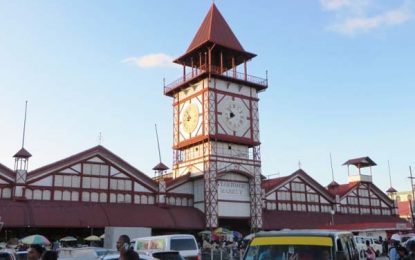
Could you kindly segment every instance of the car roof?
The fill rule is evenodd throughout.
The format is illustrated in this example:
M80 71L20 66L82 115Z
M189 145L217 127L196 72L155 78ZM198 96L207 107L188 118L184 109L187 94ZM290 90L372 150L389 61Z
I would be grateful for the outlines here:
M326 230L287 230L283 231L265 231L259 232L255 234L255 238L258 237L263 237L282 236L329 236L348 235L352 235L352 233L344 231Z
M172 238L194 238L194 236L190 234L173 234L169 235L155 236L143 237L135 238L130 241L133 242L140 239L157 239Z

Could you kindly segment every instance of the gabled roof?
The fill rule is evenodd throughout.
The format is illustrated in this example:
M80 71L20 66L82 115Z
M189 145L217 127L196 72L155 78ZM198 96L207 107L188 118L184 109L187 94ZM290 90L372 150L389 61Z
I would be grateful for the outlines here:
M330 193L334 195L338 195L341 197L342 197L348 193L353 189L359 185L361 183L357 182L353 182L351 183L343 184L336 186L332 187L328 189Z
M32 155L23 147L12 157L17 158L30 158Z
M28 182L36 180L55 171L62 169L98 155L104 158L112 163L118 167L124 170L143 184L154 191L158 189L157 183L148 176L137 169L109 150L102 146L98 145L89 149L76 154L66 158L50 164L29 172L27 178Z
M15 172L6 166L0 163L0 178L4 179L5 181L14 182L15 176Z
M266 190L264 191L267 192L278 186L280 186L280 184L287 182L285 181L291 178L292 174L291 175L280 177L270 179L266 179L262 181L262 188Z
M193 39L186 52L189 52L199 47L207 42L212 42L237 51L244 52L245 51L237 38L218 9L214 3L213 3L206 16Z
M377 165L374 161L367 156L366 157L362 157L351 159L345 162L343 165L353 165L358 168L362 168L366 167L375 166Z
M337 187L340 185L335 181L333 180L327 187L327 189L332 189Z
M300 169L291 174L292 175L282 177L265 180L264 179L261 186L265 189L266 193L274 191L275 189L284 184L289 182L298 177L325 196L325 198L329 200L330 201L334 201L334 198L331 193L328 192L326 188L316 181L309 175L304 171Z
M351 182L351 183L339 185L339 186L329 189L329 192L334 195L339 195L340 199L346 195L354 189L355 189L360 186L361 183L362 185L362 182ZM390 204L392 203L392 200L374 184L372 183L370 184L369 185L369 189L377 195L377 196L382 198L384 202L386 202Z

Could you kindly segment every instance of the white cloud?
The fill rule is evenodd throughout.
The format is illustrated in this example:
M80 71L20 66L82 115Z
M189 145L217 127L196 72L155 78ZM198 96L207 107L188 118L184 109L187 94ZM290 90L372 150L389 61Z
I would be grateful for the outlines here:
M348 5L350 5L352 1L350 0L320 0L321 6L326 10L336 10Z
M400 7L393 9L382 8L381 2L372 0L320 0L320 3L323 10L333 13L335 21L327 27L331 31L351 36L360 33L367 32L376 28L388 26L393 26L404 23L412 18L412 15L410 5L410 0L404 0L403 4Z
M361 17L349 18L342 22L329 27L330 30L340 33L348 35L353 35L359 32L366 32L372 29L383 26L390 26L397 25L403 23L407 21L411 18L411 14L408 9L402 8L397 9L393 10L380 14L369 17Z
M177 66L172 62L174 58L173 57L163 53L156 53L154 54L150 54L138 57L128 57L121 61L122 63L126 63L136 65L140 67L141 68L145 68L166 67L173 67Z

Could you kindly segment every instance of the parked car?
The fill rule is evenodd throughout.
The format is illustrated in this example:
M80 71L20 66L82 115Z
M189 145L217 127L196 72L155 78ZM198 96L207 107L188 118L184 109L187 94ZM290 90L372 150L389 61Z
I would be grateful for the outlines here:
M145 254L150 255L154 252L165 251L176 251L187 260L200 260L200 252L195 238L193 235L179 234L175 235L155 236L151 237L137 238L132 240L131 244L135 251L136 251L140 254Z
M61 260L68 259L82 259L87 260L92 259L102 259L105 255L114 253L116 251L98 247L82 247L80 248L61 248L58 250L59 258Z
M377 257L381 255L382 251L382 244L378 242L379 243L376 243L377 239L372 237L356 236L354 237L356 244L357 248L359 252L360 257L365 257L365 250L367 249L366 245L366 241L369 241L370 246L374 249Z
M257 233L250 243L244 256L243 260L276 259L282 258L283 259L331 259L336 260L340 259L357 260L360 258L351 232L344 232L321 230L291 230L289 231L261 232Z

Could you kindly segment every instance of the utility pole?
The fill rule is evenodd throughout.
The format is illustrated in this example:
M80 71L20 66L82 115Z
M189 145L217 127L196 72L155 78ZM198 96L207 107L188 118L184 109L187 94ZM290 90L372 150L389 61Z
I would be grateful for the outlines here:
M415 198L414 197L414 184L413 182L414 178L412 174L412 170L410 165L409 168L410 176L409 176L411 183L411 187L412 197L410 203L411 214L412 226L415 227L415 224L413 210L413 202Z

